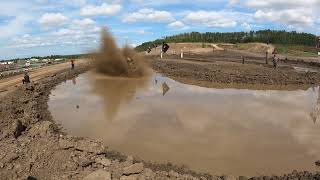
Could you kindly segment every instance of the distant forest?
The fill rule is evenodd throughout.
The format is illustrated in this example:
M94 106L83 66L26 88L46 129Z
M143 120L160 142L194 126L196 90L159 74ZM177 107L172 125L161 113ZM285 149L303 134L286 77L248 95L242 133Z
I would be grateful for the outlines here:
M256 42L278 44L303 45L308 46L316 46L316 36L312 34L308 33L299 33L295 31L289 32L285 31L265 30L259 30L261 31L239 32L228 32L224 33L214 32L199 33L199 32L184 33L176 35L165 37L162 39L158 39L154 41L146 42L134 48L138 51L145 51L148 47L152 47L155 45L160 45L164 42L169 43L197 42L208 43L245 43Z
M8 60L4 60L3 62L10 61L15 61L28 59L32 58L41 59L71 59L86 58L90 56L90 54L78 54L74 55L58 55L42 56L35 56L27 58L17 58Z

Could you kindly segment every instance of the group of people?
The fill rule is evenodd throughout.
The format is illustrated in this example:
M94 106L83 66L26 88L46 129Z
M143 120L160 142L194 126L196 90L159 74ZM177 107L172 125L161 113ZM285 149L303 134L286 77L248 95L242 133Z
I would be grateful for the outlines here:
M23 77L22 82L24 84L28 84L32 81L30 81L30 77L28 71L26 71L24 75L24 79ZM70 59L71 66L71 70L74 70L75 68L75 62L73 58L71 61Z

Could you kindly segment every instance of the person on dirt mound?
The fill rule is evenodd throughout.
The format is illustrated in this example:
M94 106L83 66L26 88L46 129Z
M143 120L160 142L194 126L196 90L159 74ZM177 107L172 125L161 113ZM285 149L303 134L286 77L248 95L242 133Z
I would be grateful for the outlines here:
M164 53L168 52L167 51L170 47L167 43L163 42L162 47L162 52Z
M24 79L22 81L23 84L29 84L30 82L30 78L27 72L26 72L24 76Z
M272 60L274 68L277 68L277 62L276 55L275 53Z
M70 62L71 62L71 69L74 70L75 66L74 60L72 58Z

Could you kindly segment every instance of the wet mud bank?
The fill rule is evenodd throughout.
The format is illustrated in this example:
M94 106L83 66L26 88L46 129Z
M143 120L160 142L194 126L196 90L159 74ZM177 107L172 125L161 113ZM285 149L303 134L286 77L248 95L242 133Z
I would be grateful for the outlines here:
M188 168L176 166L170 163L166 164L157 164L149 162L113 151L104 146L100 142L87 138L82 138L70 136L63 132L62 128L52 120L47 104L51 90L58 84L73 78L77 75L87 71L91 67L84 65L73 71L65 70L53 76L45 78L31 86L18 88L14 91L9 93L5 97L1 98L0 107L0 179L26 179L28 178L43 179L140 179L226 179L230 180L237 179L250 179L246 177L218 176L198 173L189 170ZM290 174L279 176L264 176L250 178L253 179L320 179L320 175L316 173L294 171Z
M97 179L101 178L106 179L166 179L170 178L191 179L200 179L200 177L207 179L212 179L212 176L191 171L188 168L175 166L169 163L161 165L152 163L127 156L115 151L110 150L99 142L86 138L72 137L63 132L62 128L52 120L47 104L51 90L58 84L73 78L79 74L83 73L90 69L89 65L84 65L73 71L65 70L53 76L48 77L29 86L24 87L20 87L1 98L0 105L0 174L0 179L26 179L30 178L41 179Z
M286 67L280 67L276 69L268 67L250 64L230 63L223 62L203 63L192 63L185 61L178 60L174 61L158 60L160 59L153 58L151 62L153 69L175 80L185 83L197 85L205 87L216 87L219 82L227 85L225 86L234 88L246 86L246 87L251 86L252 89L273 89L280 89L284 88L289 89L295 89L300 88L305 89L313 85L320 83L320 73L316 72L298 72L293 69Z

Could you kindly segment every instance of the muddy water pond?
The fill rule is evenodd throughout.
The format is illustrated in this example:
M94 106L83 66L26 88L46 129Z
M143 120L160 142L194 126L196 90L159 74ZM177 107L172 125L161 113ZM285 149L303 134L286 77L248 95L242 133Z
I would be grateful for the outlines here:
M297 90L293 91L230 89L214 89L182 84L168 78L157 75L144 80L113 78L105 77L87 73L57 86L52 92L49 103L49 108L55 120L71 135L94 138L102 141L110 148L133 156L137 156L143 159L161 163L169 162L180 165L186 165L194 170L215 174L252 175L274 175L291 172L293 170L301 170L316 171L314 162L320 159L320 128L319 121L320 109L319 88L315 87L307 90Z

